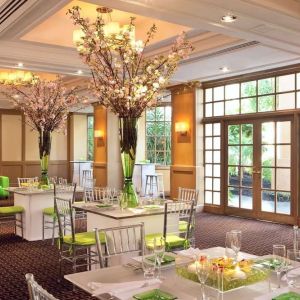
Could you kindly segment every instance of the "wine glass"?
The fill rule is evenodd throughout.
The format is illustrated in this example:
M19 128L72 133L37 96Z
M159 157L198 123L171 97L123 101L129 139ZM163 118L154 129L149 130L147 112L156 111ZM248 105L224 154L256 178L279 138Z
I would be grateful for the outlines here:
M154 238L154 254L155 254L158 271L157 279L161 279L161 265L165 252L165 243L166 245L165 238L163 237L157 237L159 238Z
M300 277L299 268L295 268L297 269L292 268L291 270L287 271L286 276L288 285L296 288L300 288ZM300 258L300 250L290 249L288 249L287 252L287 264L293 266L295 266L295 261L299 266Z
M239 230L233 230L231 231L226 233L226 241L228 238L227 244L228 242L228 244L235 254L235 260L237 263L238 259L238 254L240 250L241 246L242 232Z
M126 209L128 205L128 203L127 199L126 194L121 192L118 197L118 200L119 206L121 210L122 211Z
M154 253L148 249L147 249L147 254L145 254L142 257L142 266L144 273L144 278L148 280L153 279L155 274L156 264L156 259ZM147 247L145 244L145 248L147 248ZM146 251L144 252L145 253L146 253Z
M200 283L202 300L205 300L206 298L205 289L204 287L206 282L209 275L211 264L209 259L208 256L205 256L201 255L199 259L195 262L195 268L198 279Z
M286 266L286 249L285 245L281 245L277 244L278 245L273 245L273 265L277 275L277 288L280 288L281 286L281 272L284 271L284 270Z

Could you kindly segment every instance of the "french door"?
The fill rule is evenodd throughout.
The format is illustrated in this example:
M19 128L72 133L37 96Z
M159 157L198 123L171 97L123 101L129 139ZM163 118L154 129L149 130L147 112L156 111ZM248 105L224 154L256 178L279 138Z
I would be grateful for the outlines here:
M225 191L225 213L232 214L288 223L293 223L296 208L292 186L295 170L294 158L292 154L293 142L291 133L293 126L292 118L278 118L274 119L261 119L226 122L225 127Z

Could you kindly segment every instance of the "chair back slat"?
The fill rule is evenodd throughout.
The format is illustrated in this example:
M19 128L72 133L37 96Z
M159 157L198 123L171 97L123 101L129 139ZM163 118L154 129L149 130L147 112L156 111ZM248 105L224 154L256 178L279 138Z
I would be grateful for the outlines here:
M30 300L59 300L49 293L38 284L35 280L33 274L28 273L25 276L27 282Z
M195 189L191 189L179 187L178 197L178 201L195 201L195 205L197 205L199 193L199 191Z
M99 257L100 267L104 267L107 259L112 257L130 253L134 253L138 252L140 256L143 255L144 246L144 223L139 224L117 227L113 228L101 229L95 229L96 238ZM102 245L99 236L102 237Z
M18 180L18 186L21 187L22 187L22 184L29 184L31 182L35 183L39 182L39 178L37 177L31 177L29 178L17 178Z
M84 194L84 198L86 202L102 202L113 201L115 197L116 193L117 192L113 189L107 187L103 188L97 187L98 188L89 189L85 189Z

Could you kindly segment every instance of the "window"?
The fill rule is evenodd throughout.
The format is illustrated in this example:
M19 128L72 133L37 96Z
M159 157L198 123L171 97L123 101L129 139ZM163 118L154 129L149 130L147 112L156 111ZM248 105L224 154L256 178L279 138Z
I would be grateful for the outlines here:
M228 115L247 114L261 112L278 111L290 109L300 108L300 73L283 75L260 79L214 87L205 89L205 117L218 117Z
M92 115L88 115L87 118L87 160L93 160L94 158L94 116Z
M151 108L146 110L146 159L153 163L161 165L171 165L171 106L167 106L160 106L155 108Z

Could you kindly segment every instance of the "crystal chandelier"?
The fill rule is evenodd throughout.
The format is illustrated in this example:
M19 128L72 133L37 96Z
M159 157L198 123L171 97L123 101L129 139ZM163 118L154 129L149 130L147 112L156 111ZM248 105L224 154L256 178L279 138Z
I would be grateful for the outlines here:
M30 72L27 72L19 70L17 71L6 71L0 72L0 84L13 85L26 84L30 84L34 82L35 79L36 81L37 76Z
M97 7L97 12L102 15L101 16L106 25L103 26L104 34L107 36L116 35L117 38L119 34L126 32L126 31L130 33L130 38L133 42L135 39L135 32L134 28L129 31L129 25L125 25L121 26L118 22L112 21L111 13L114 11L110 8L106 7ZM80 29L78 29L73 31L73 41L74 45L78 46L82 41L82 39L85 35L83 31Z

